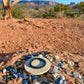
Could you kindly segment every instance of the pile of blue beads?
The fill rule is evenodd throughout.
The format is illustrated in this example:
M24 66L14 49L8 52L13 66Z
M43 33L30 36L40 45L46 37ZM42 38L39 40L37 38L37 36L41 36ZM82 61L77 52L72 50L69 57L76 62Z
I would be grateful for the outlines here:
M5 73L9 73L9 75L3 75L3 81L7 82L6 83L6 84L10 81L14 79L18 79L18 78L22 77L23 81L23 84L30 84L32 79L34 82L34 84L48 84L47 76L46 72L45 74L43 74L45 78L43 80L39 81L38 82L39 77L35 75L24 75L25 71L25 69L21 67L20 66L25 63L25 61L29 60L30 58L40 56L38 57L43 57L47 59L52 63L56 65L53 67L51 65L50 71L49 69L49 74L51 74L52 78L49 79L50 84L67 84L66 80L64 79L66 79L62 73L60 72L63 71L68 75L73 74L71 76L75 78L80 78L81 80L81 78L80 74L79 76L77 72L73 71L71 72L66 70L68 69L65 69L69 66L73 66L72 67L74 66L74 62L70 61L64 62L66 61L62 60L58 62L56 61L60 58L59 57L58 55L51 55L54 53L50 52L45 51L41 52L37 52L32 54L22 56L24 57L22 58L18 61L16 61L15 66L11 65L10 66L6 66L5 69L4 67L2 72ZM1 81L0 84L3 84Z

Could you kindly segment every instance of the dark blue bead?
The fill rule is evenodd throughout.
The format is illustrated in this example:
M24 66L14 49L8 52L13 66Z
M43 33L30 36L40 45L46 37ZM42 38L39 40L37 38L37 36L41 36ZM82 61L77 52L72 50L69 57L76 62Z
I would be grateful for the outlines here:
M62 79L61 77L57 78L56 83L56 84L60 84L60 82Z
M60 63L57 65L60 67L62 67L62 64Z
M28 76L24 75L21 76L21 77L26 80L28 79Z
M29 59L33 57L31 56L30 54L27 58Z
M38 78L37 77L36 75L35 75L34 74L32 78L33 80Z
M3 84L1 81L0 84Z
M48 57L46 55L42 56L48 59Z
M64 63L64 60L61 60L61 63Z
M10 66L7 66L6 69L9 70L10 70Z
M13 75L13 78L16 79L16 76Z
M28 84L27 80L23 80L23 84Z
M75 74L75 71L72 71L72 74Z
M17 74L18 78L22 76L22 74L18 73Z

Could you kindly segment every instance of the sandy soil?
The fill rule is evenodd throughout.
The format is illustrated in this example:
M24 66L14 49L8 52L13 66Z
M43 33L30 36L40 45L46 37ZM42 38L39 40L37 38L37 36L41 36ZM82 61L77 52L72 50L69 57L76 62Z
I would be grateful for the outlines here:
M72 61L76 62L76 66L74 67L77 72L84 76L84 21L82 21L70 19L62 18L64 19L40 19L34 18L36 19L28 18L27 20L27 18L24 20L18 20L14 19L5 21L4 20L0 20L0 75L0 81L2 81L2 69L4 66L14 64L16 60L23 56L25 54L27 54L31 52L44 51L46 50L49 51L57 52L58 55L60 55L61 59L70 60L74 60ZM75 84L75 81L72 81L72 84ZM21 81L16 84L21 84ZM20 51L25 51L23 52L18 52ZM70 77L66 77L69 78L70 80ZM10 84L12 84L11 82ZM17 83L13 83L15 84Z

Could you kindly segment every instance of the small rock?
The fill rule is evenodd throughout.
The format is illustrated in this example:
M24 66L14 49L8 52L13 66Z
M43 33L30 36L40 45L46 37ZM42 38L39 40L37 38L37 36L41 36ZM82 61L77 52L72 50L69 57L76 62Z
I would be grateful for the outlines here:
M57 59L59 59L59 56L57 55L54 57Z
M43 55L41 54L39 54L38 57L43 57Z
M3 69L3 73L6 73L8 71L5 69Z
M74 66L74 62L68 60L68 64L71 66Z
M54 61L53 60L53 58L49 59L50 62Z

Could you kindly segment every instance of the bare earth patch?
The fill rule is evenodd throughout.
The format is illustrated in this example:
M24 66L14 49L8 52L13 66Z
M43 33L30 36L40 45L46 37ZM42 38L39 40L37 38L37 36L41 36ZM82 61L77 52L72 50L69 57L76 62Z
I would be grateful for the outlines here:
M71 60L78 64L79 65L75 65L75 70L83 76L84 76L84 21L82 21L70 19L62 18L64 19L40 19L34 18L36 19L29 18L27 19L21 20L17 19L19 20L14 19L6 21L2 20L0 20L0 75L0 81L2 81L2 68L7 65L13 65L17 60L17 59L21 58L24 54L28 54L29 52L30 51L34 52L41 51L48 51L57 52L57 54L62 58L60 59ZM16 84L22 84L20 82L22 81L18 80L19 83ZM74 80L73 79L72 84L75 84ZM20 53L19 52L19 51L25 51ZM71 82L72 81L68 81L68 84ZM68 78L70 79L71 78L67 76L67 78ZM14 52L18 52L18 54L16 53ZM76 67L78 66L79 68ZM26 52L27 50L28 52ZM12 84L11 82L10 84ZM17 83L13 83L15 84Z

